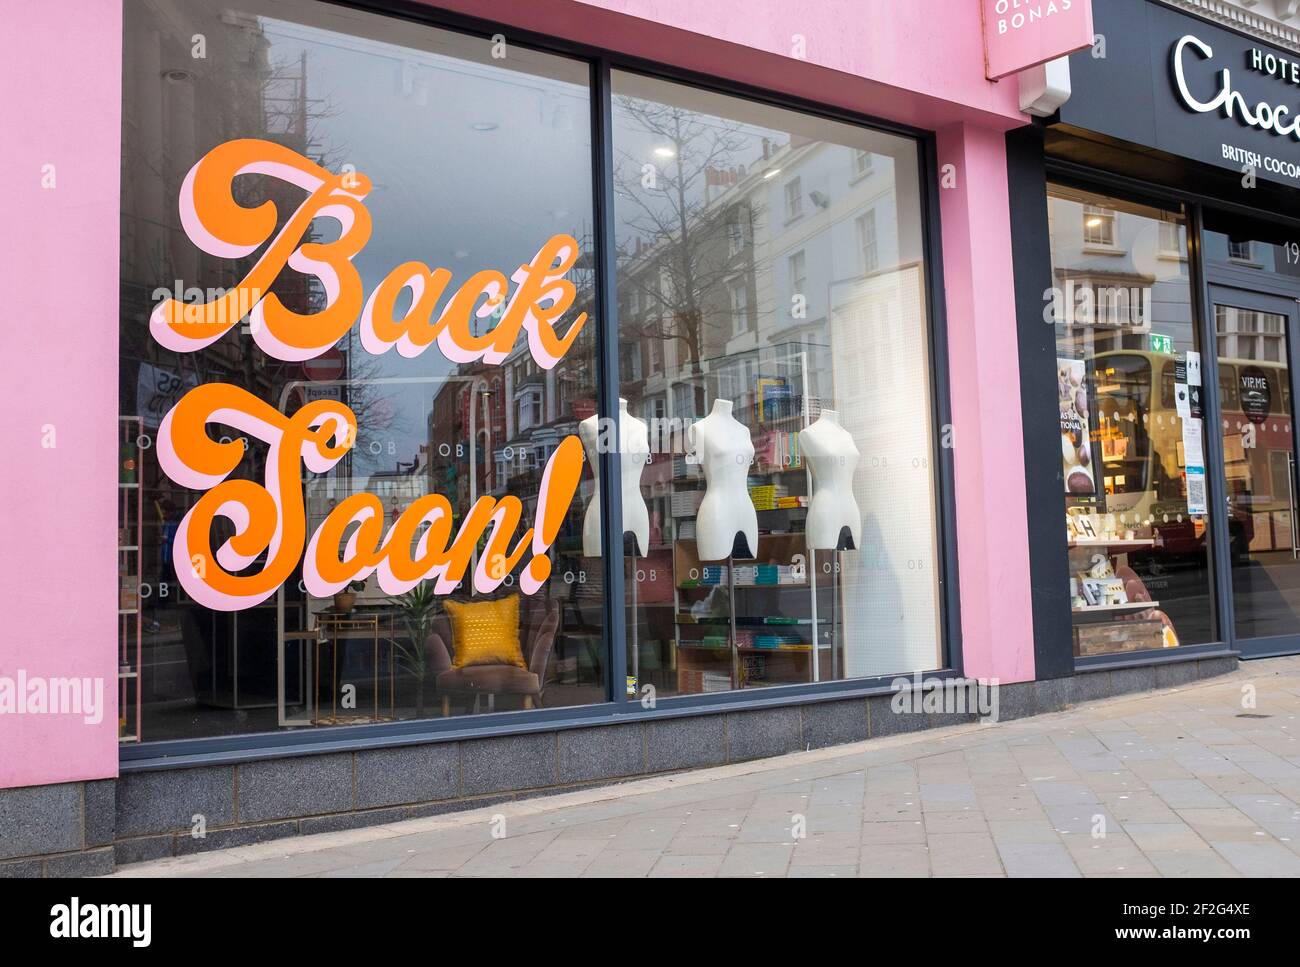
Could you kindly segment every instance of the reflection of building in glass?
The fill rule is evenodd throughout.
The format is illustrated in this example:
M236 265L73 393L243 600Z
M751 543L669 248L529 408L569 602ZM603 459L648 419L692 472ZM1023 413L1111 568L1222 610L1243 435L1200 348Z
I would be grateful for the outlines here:
M305 380L302 364L281 362L254 348L245 327L240 325L198 353L174 353L150 337L148 321L152 309L168 295L187 303L210 302L244 278L262 252L239 258L208 256L189 241L182 227L176 199L190 167L216 145L239 137L269 140L325 164L311 131L323 107L309 88L309 60L303 48L275 58L263 18L207 5L145 1L125 6L124 35L120 365L122 415L138 417L145 435L153 436L163 417L188 390L199 384L222 382L239 386L273 405L296 409L309 397L306 387L285 394L287 386ZM177 524L201 494L172 485L151 456L141 461L139 539L118 560L123 577L151 590L142 618L140 700L148 709L145 731L160 739L190 732L196 708L273 708L275 696L274 644L280 624L275 600L233 616L195 607L176 581L171 543ZM235 200L247 206L273 201L282 223L304 199L303 191L277 179L249 173L234 181ZM322 305L325 293L316 278L287 270L269 288L290 311L310 314ZM265 477L266 449L253 443L231 476L258 481ZM298 628L303 597L295 581L287 584L288 626ZM230 522L220 517L214 530L214 545L234 535ZM196 37L203 37L204 57L193 56ZM329 391L348 403L348 391L336 385ZM340 378L351 371L345 344Z
M1154 217L1096 203L1084 203L1071 197L1049 198L1049 216L1056 288L1054 306L1059 337L1081 345L1085 340L1091 353L1120 349L1147 350L1152 336L1166 336L1189 325L1192 312L1186 289L1186 226L1176 213L1163 213Z
M640 418L688 421L704 417L708 400L726 397L750 413L760 407L764 390L782 400L788 397L832 398L827 324L832 314L857 299L851 283L899 262L904 243L898 231L894 159L822 141L777 142L777 132L767 137L751 139L759 154L751 163L706 169L699 202L666 202L666 210L632 219L634 232L619 251L620 373L625 395L641 399ZM699 181L684 173L677 180Z

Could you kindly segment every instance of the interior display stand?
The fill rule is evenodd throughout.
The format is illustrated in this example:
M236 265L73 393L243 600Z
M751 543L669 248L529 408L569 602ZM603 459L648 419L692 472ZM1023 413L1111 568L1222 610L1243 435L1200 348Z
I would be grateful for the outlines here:
M141 484L142 450L139 442L144 431L140 417L119 416L119 483L117 556L119 589L118 624L118 689L119 741L125 743L140 742L142 730L141 676L142 666L143 603L140 592L143 535L142 531L143 489Z
M699 561L693 540L679 538L674 551L675 642L678 691L688 693L728 690L762 684L806 682L812 680L814 654L829 659L833 649L826 629L831 619L813 615L815 590L809 577L811 561L800 570L797 559L808 554L802 533L760 534L758 556L753 564L729 559L709 565ZM691 608L712 598L716 606L718 589L726 591L726 611L703 614Z
M330 610L317 614L318 635L311 640L314 650L314 680L312 710L312 724L318 726L388 721L395 720L395 666L392 619L390 615L373 612L343 612ZM339 652L351 641L369 642L371 650L371 670L372 714L366 715L357 710L352 714L340 714L338 709L339 689ZM327 641L330 647L331 698L329 716L322 715L320 698L321 672L320 649ZM388 670L389 711L387 716L380 715L380 661L381 641L388 647Z

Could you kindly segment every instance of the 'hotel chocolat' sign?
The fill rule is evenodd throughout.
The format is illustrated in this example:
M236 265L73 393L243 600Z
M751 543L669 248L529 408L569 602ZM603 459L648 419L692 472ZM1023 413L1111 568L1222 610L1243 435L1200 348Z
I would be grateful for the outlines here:
M1070 58L1074 93L1060 110L1060 122L1263 180L1300 187L1300 56L1156 3L1133 0L1094 0L1095 28L1105 40L1104 57L1091 50Z
M1253 102L1233 83L1233 70L1226 66L1214 72L1214 81L1204 93L1193 93L1187 76L1197 61L1213 62L1214 49L1195 35L1189 34L1180 38L1173 46L1172 69L1179 100L1191 111L1201 114L1212 114L1290 141L1289 147L1300 141L1300 107L1295 104L1295 97L1300 91L1281 91L1285 96L1292 99L1291 103L1262 100ZM1223 159L1300 183L1300 152L1289 152L1295 157L1280 156L1225 142L1221 144ZM1256 46L1247 51L1245 67L1287 83L1300 85L1300 62Z

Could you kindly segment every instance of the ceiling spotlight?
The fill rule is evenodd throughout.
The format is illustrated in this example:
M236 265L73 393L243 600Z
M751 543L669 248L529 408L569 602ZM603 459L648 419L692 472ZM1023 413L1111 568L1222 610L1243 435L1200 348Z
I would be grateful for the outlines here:
M670 146L661 146L655 148L653 153L658 157L663 158L671 158L676 156L676 152L674 148Z
M498 123L487 121L474 122L470 125L471 129L478 132L490 132L498 129Z
M765 179L769 179L776 176L781 172L782 168L774 168L764 173L763 178Z

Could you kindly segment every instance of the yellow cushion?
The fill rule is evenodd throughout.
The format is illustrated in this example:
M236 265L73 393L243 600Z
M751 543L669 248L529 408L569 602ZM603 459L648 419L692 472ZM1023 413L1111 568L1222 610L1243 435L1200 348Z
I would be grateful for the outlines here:
M452 668L459 668L475 665L510 665L527 668L522 652L519 637L519 596L515 594L498 600L471 603L465 602L445 601L444 606L451 622L453 655Z

